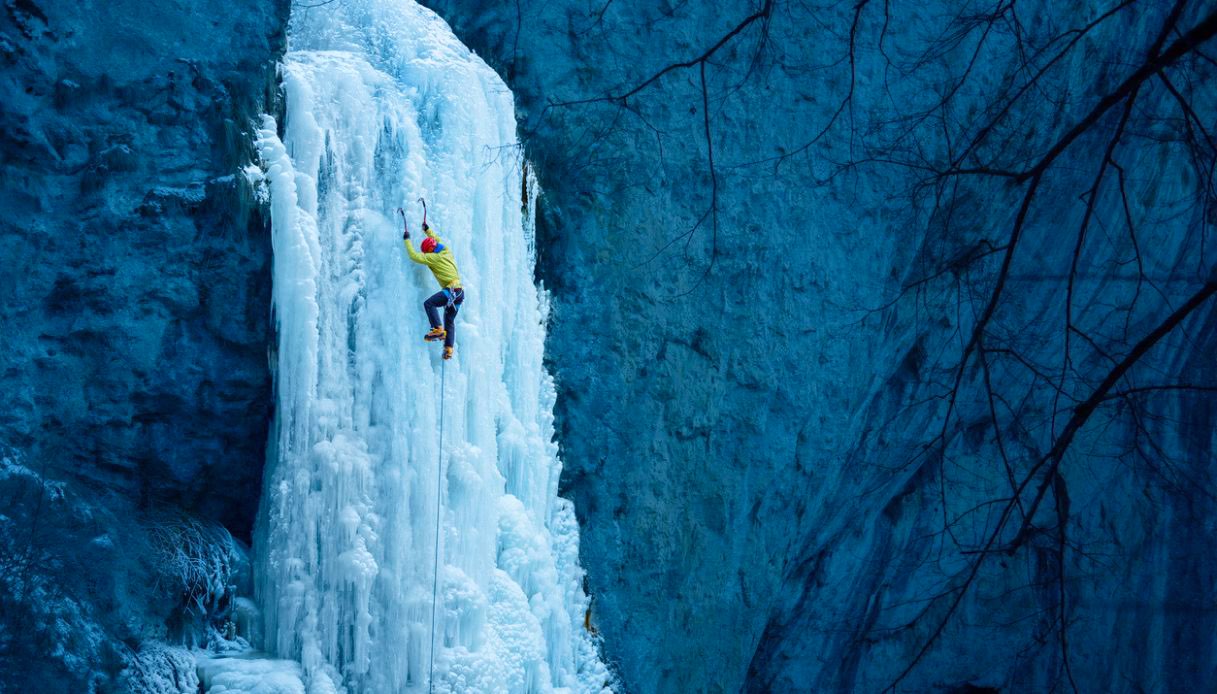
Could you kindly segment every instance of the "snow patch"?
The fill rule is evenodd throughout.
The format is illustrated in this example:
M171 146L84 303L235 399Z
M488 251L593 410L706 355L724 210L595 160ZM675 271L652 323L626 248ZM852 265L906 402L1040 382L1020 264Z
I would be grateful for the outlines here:
M251 657L200 657L197 661L197 671L203 690L210 694L308 694L303 683L300 665L296 661Z

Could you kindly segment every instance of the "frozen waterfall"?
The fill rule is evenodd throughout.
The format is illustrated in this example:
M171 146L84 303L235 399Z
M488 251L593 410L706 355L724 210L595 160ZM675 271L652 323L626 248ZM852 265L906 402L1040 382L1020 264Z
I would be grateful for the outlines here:
M583 624L587 601L577 560L578 529L571 504L556 495L560 466L553 437L554 384L542 365L546 298L533 283L532 211L536 188L526 180L516 136L512 94L496 74L457 40L443 20L410 0L347 0L294 10L282 76L287 97L282 140L273 119L266 117L258 139L264 182L270 193L273 224L277 410L255 545L257 597L263 613L263 646L275 656L299 661L308 692L397 692L428 689L436 503L442 513L435 691L602 691L608 675ZM430 204L429 220L454 250L468 294L457 323L456 358L442 366L439 348L420 340L427 327L420 303L438 288L429 272L406 259L395 209L405 207L418 243L419 196ZM444 447L439 442L440 398L445 402Z

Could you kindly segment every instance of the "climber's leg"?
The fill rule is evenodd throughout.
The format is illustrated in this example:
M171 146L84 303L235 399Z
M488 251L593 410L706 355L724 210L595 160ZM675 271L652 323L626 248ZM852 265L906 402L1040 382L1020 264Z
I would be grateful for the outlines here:
M431 329L424 339L428 341L437 341L445 338L445 332L441 324L438 309L448 303L448 297L445 291L440 291L428 298L423 304Z
M452 290L451 302L446 305L444 316L444 327L446 332L445 343L446 348L454 346L455 328L455 319L459 311L459 307L463 303L464 297L464 290L460 288Z

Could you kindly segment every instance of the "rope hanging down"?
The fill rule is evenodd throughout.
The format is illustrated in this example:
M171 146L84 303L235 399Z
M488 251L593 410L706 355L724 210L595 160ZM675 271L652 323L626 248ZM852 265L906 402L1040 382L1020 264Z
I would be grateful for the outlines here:
M429 694L433 692L434 676L434 658L436 646L435 641L438 599L439 550L440 542L440 525L442 502L442 473L444 414L445 388L445 367L446 361L441 361L441 388L440 401L441 405L439 421L439 451L437 467L437 482L435 530L434 568L433 579L433 603L432 612L428 686Z

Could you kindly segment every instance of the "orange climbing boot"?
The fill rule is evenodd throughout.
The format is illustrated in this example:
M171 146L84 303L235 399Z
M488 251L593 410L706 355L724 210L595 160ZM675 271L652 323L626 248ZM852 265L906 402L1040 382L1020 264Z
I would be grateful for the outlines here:
M424 336L424 340L430 342L441 341L445 339L447 334L443 327L434 327Z
M454 349L452 346L444 346L443 359L448 360L452 358Z

